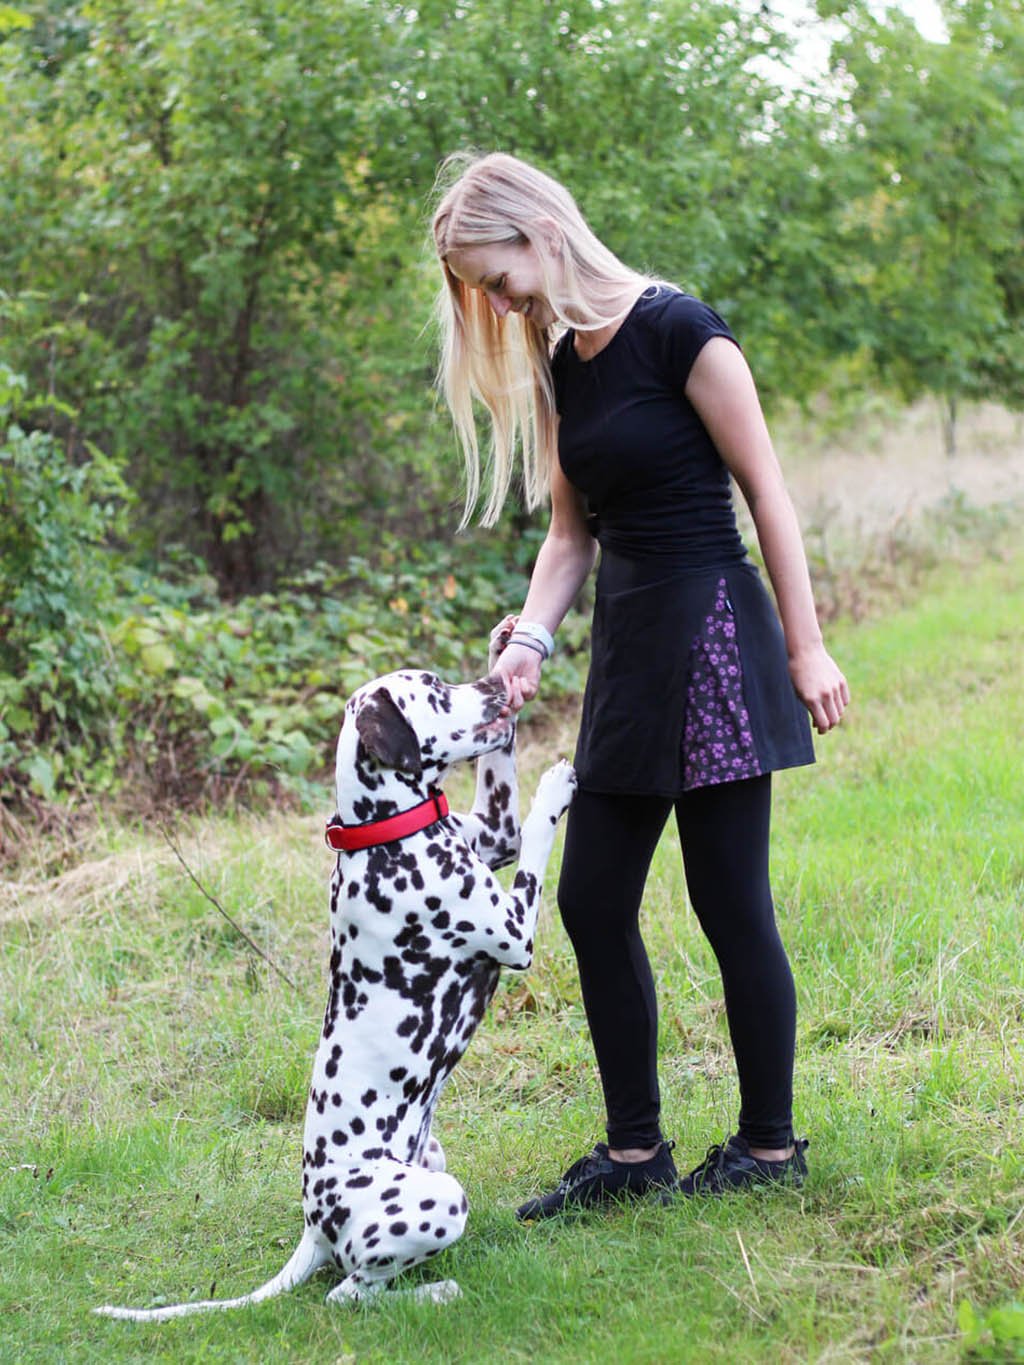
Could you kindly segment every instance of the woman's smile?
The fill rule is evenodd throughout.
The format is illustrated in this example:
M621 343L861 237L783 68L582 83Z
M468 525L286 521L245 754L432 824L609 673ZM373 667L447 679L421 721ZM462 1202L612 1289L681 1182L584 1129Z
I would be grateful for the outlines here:
M496 243L453 250L448 254L447 265L454 275L471 288L483 291L493 312L500 318L512 311L539 328L549 327L555 321L555 313L546 296L546 283L536 248L530 244Z

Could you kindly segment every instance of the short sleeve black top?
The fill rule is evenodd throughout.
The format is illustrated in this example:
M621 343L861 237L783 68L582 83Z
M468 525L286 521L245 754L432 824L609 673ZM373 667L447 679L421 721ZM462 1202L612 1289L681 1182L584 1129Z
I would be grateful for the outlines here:
M678 567L704 567L743 561L746 553L737 529L728 471L684 389L693 363L706 342L717 335L736 342L722 318L699 299L665 286L654 286L640 297L608 345L589 361L582 361L574 349L572 330L563 335L551 359L556 406L560 415L559 460L567 479L585 495L593 529L604 549L631 559L657 560Z

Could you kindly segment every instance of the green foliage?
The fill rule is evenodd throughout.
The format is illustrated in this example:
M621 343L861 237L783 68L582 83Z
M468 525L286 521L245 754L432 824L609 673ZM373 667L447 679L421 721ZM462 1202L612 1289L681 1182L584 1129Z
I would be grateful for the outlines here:
M1024 352L1019 248L1024 224L1024 125L1021 114L1024 15L1019 6L992 5L988 0L959 0L946 6L949 42L924 40L910 18L891 9L880 18L875 8L859 2L841 6L847 33L834 49L835 70L848 82L847 132L836 163L846 171L840 241L853 266L851 279L858 301L857 331L883 378L909 398L926 391L946 396L953 405L961 397L989 397L1014 406L1024 405Z
M171 12L158 0L130 4L101 0L78 11L86 26L86 50L68 54L48 80L27 62L33 44L3 54L22 101L4 112L14 173L5 192L13 280L35 291L20 328L24 359L34 362L41 337L50 340L49 368L104 446L127 460L157 536L193 521L192 542L206 549L222 582L238 590L274 575L259 546L304 527L289 525L288 508L330 462L352 456L325 368L346 368L337 330L325 336L325 318L336 306L359 230L349 185L356 175L354 62L362 7L343 4L330 15L273 0L185 3Z
M827 105L788 99L757 63L786 55L787 41L764 13L751 17L733 3L571 3L375 5L335 0L311 10L276 0L188 0L169 9L161 0L38 0L25 8L35 22L0 45L0 65L10 95L0 103L0 126L12 171L0 184L0 245L17 305L9 326L18 368L74 405L95 441L125 463L141 500L136 541L149 549L180 541L202 554L229 592L250 591L336 551L340 525L346 554L368 551L378 526L405 536L451 532L456 464L446 424L435 423L428 394L433 360L423 334L437 271L424 257L424 207L440 157L460 145L500 146L538 160L572 186L595 226L624 257L705 293L731 316L751 353L766 393L799 393L819 379L850 333L836 322Z
M9 32L31 28L32 24L31 18L23 11L8 4L0 4L0 37Z
M959 1307L957 1317L969 1358L1007 1361L1024 1360L1024 1304L1014 1301L979 1313L969 1300L963 1300Z
M596 5L587 0L505 7L469 0L468 4L382 5L376 31L387 96L378 109L380 135L370 159L370 176L380 192L421 200L442 157L456 147L500 148L532 159L569 185L598 234L625 260L705 294L725 310L754 358L764 392L797 394L819 379L841 329L832 326L825 338L812 322L834 312L832 229L835 195L822 171L829 125L825 104L788 98L765 64L770 57L780 71L792 44L763 7L758 16L727 0L698 6L678 0L654 6L635 0Z
M494 623L525 594L524 559L509 565L496 553L474 555L472 571L464 571L465 558L443 549L409 554L392 548L380 553L376 564L355 556L341 569L319 564L270 594L248 597L226 607L196 584L175 596L161 588L144 593L111 632L111 643L122 665L118 684L121 709L132 718L124 741L129 752L184 798L230 790L259 791L272 783L303 787L302 779L319 777L329 764L345 700L351 691L374 676L405 666L428 666L453 681L480 676L486 669L487 638ZM567 681L579 686L579 662Z
M0 131L7 173L0 178L4 417L0 717L2 791L70 791L79 775L105 790L142 768L177 791L218 790L258 771L297 780L317 766L321 727L350 684L412 656L464 671L470 642L521 601L525 519L514 514L492 542L452 541L459 508L454 441L429 398L434 358L426 322L438 274L425 243L427 206L439 159L457 147L504 148L535 160L571 186L595 228L623 258L705 295L737 328L766 398L806 401L821 384L895 385L905 395L975 396L1024 405L1022 10L993 0L946 0L949 43L927 42L904 13L857 0L818 0L836 26L829 80L802 73L772 6L633 0L381 3L334 0L312 7L268 0L23 0L0 8ZM578 683L578 662L561 650L547 672L557 689Z
M7 770L14 781L28 780L43 797L52 797L72 757L81 758L94 747L90 737L106 728L114 701L115 671L107 631L118 593L117 560L107 548L108 539L123 529L128 493L116 463L91 446L76 463L50 430L30 424L52 410L51 405L25 401L26 380L0 364L0 504L4 509L0 527L0 774Z
M457 146L501 147L536 160L572 187L595 227L622 257L708 296L738 329L766 397L807 398L847 356L870 355L876 372L905 391L1024 399L1019 238L1021 228L1020 9L974 0L948 4L950 44L928 43L898 10L822 1L839 20L832 82L813 81L792 62L792 42L769 8L672 0L654 7L636 0L404 5L332 0L311 9L280 0L28 0L0 11L0 129L10 170L0 181L0 252L6 264L9 364L75 409L82 429L123 465L139 498L132 543L158 556L168 542L199 552L229 593L254 592L323 558L372 553L378 532L448 539L458 503L453 442L428 397L433 360L425 327L437 273L425 249L426 205L439 160Z
M8 511L0 538L0 584L6 603L0 647L0 796L11 798L30 790L47 799L79 792L132 791L182 803L240 792L249 796L285 786L300 793L328 767L345 700L352 690L374 676L405 666L429 666L451 680L475 678L485 672L488 635L499 617L521 604L538 533L525 536L512 556L497 542L448 548L379 546L374 560L352 555L342 567L319 564L268 593L223 603L202 567L186 562L174 581L131 571L102 542L122 514L124 489L112 463L95 451L89 462L74 469L49 436L12 425L0 454L0 489ZM567 624L545 691L552 697L580 687L586 628L582 615Z

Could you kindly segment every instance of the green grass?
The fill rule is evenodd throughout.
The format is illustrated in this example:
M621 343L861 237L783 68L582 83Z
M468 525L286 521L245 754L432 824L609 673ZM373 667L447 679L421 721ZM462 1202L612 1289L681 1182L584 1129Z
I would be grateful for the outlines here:
M866 623L832 627L829 641L849 676L855 700L842 731L818 743L819 765L777 777L773 881L800 994L797 1127L812 1138L807 1188L662 1209L635 1207L556 1226L517 1227L509 1210L602 1135L599 1092L568 947L548 894L536 966L526 977L506 974L497 1000L440 1106L439 1132L473 1207L465 1237L429 1271L458 1278L465 1297L445 1310L402 1302L353 1312L324 1307L328 1276L255 1309L146 1327L91 1318L92 1305L243 1293L277 1271L299 1236L298 1171L303 1100L323 1002L328 860L317 817L205 819L179 831L189 861L255 940L299 985L296 994L246 950L152 834L113 823L91 834L78 867L54 877L45 844L27 851L16 880L0 885L0 1360L65 1361L694 1362L1024 1359L1024 964L1020 948L1024 885L1021 660L1024 656L1024 557L931 574L917 603ZM665 1123L684 1166L731 1128L738 1101L713 961L686 906L678 852L668 837L656 854L645 907L647 937L659 985ZM554 747L528 741L526 791ZM467 776L450 789L456 806L468 800Z

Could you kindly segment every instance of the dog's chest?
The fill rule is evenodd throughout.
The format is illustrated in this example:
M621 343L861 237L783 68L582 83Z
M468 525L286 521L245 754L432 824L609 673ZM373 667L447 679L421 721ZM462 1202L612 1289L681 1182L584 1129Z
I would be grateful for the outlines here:
M412 885L411 869L405 869L407 886L392 891L387 911L372 907L360 894L351 894L342 868L332 884L332 937L328 997L307 1110L307 1150L312 1166L332 1156L372 1161L386 1152L403 1160L412 1160L423 1130L423 1116L431 1111L441 1088L467 1046L497 985L499 968L490 959L478 954L466 956L438 897L426 897Z

